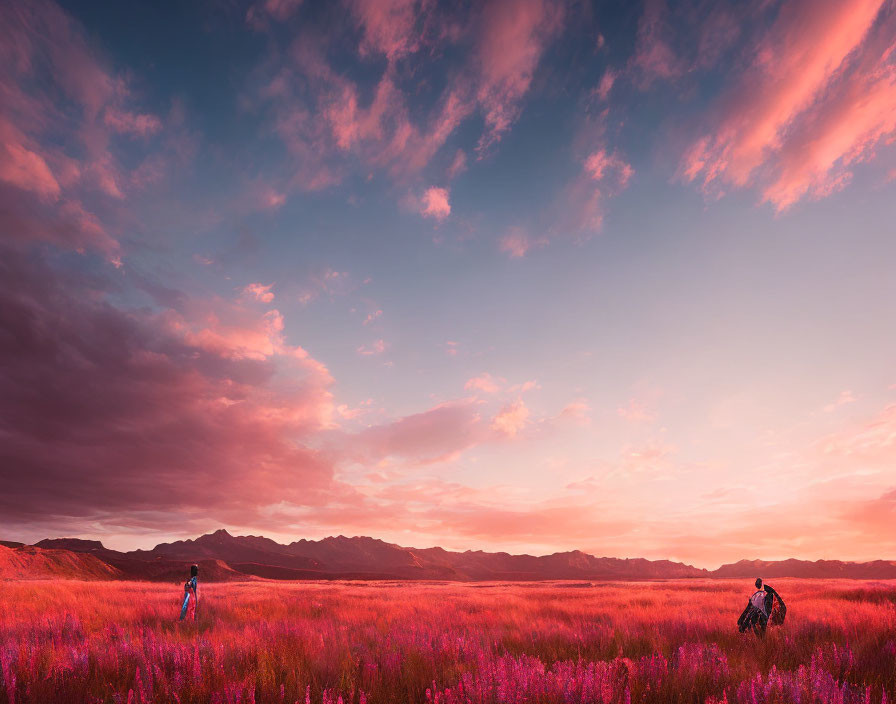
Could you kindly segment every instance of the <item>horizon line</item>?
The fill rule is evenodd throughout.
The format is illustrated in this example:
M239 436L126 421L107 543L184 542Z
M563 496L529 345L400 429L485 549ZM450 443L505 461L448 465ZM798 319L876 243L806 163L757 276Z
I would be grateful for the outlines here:
M812 559L812 558L789 557L768 559L756 557L752 558L743 557L733 561L721 563L715 567L700 566L670 557L653 558L637 556L622 557L613 555L600 555L578 548L563 550L540 554L528 552L512 552L505 550L494 550L472 549L461 550L445 548L439 545L433 545L426 547L403 545L369 535L359 535L347 536L341 533L337 535L328 535L317 539L300 537L291 542L305 541L318 543L328 539L344 538L349 540L363 538L374 540L406 550L424 550L439 549L454 553L477 552L492 554L505 554L513 556L526 556L538 558L576 552L591 556L597 559L634 560L644 560L650 562L669 562L709 572L713 572L727 565L733 565L743 562L776 562L797 561L813 563L822 562L840 562L846 564L867 564L875 562L896 562L896 558L879 557L866 560L861 560L825 557ZM34 542L14 541L6 540L6 542L21 542L22 546L40 547L36 544L43 541L66 540L80 540L98 542L105 549L126 553L142 551L149 552L164 544L193 541L222 532L233 538L260 538L271 540L279 545L290 545L261 534L237 535L222 527L197 536L156 543L152 548L135 548L131 550L122 550L109 546L102 539L86 538L70 535L51 538L46 537Z

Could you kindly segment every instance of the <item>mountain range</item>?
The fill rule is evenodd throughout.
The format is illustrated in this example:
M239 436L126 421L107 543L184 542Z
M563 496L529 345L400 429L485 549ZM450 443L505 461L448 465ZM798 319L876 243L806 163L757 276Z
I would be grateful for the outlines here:
M597 557L577 550L542 556L516 555L504 552L450 551L437 547L420 549L405 547L368 537L330 537L317 541L303 539L285 545L261 536L234 536L222 529L193 539L160 544L152 549L124 552L108 549L99 541L70 538L44 539L31 546L0 540L0 579L53 578L177 581L189 574L189 564L197 563L203 581L233 581L267 579L380 579L473 581L600 580L647 580L651 579L788 577L819 578L896 579L896 561L848 562L832 560L809 561L792 559L780 561L742 560L711 571L672 561Z

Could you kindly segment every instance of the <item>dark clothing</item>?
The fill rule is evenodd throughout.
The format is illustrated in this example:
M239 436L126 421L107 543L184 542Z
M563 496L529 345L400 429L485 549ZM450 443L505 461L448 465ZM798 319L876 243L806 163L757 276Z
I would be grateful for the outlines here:
M787 608L779 593L766 584L765 589L767 593L766 599L768 618L771 625L782 625L785 619L786 612Z
M760 598L754 598L762 594L758 592L752 596L737 622L739 630L742 633L750 629L760 637L764 636L766 629L768 625L779 625L783 624L786 612L786 606L778 593L768 585L764 586L765 595Z
M738 620L738 629L742 633L750 629L760 636L764 635L768 622L768 618L763 611L748 603Z

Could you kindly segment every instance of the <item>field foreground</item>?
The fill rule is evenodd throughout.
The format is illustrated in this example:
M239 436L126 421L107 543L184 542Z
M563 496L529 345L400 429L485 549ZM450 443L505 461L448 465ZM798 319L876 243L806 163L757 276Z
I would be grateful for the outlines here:
M249 702L438 702L443 704L505 702L750 702L795 702L892 703L896 697L896 584L888 582L781 580L773 581L788 604L787 623L763 639L737 633L735 622L752 589L749 582L465 584L371 582L347 583L235 583L203 586L197 623L178 623L180 586L140 583L0 582L0 702L242 703Z

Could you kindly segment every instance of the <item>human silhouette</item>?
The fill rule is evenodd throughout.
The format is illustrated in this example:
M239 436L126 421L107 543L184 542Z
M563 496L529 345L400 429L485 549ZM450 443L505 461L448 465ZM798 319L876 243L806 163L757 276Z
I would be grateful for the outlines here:
M184 598L179 621L183 621L189 616L189 620L196 620L196 612L198 605L198 565L195 564L190 567L190 579L184 585Z
M764 637L768 625L779 625L783 624L786 612L786 606L777 591L768 584L763 585L762 578L757 578L755 582L756 591L751 595L745 608L738 620L738 629L742 633L751 628L757 636Z

